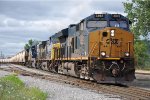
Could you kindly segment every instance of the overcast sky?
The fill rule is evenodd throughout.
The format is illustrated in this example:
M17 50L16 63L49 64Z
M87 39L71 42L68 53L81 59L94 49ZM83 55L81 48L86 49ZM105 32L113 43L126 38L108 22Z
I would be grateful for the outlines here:
M2 51L5 55L6 56L13 55L22 50L23 50L25 44L29 39L42 40L46 40L49 38L48 37L62 29L67 27L70 24L77 23L82 19L94 13L100 13L104 12L113 13L119 13L124 14L124 10L122 2L127 1L125 0L0 0L0 51Z

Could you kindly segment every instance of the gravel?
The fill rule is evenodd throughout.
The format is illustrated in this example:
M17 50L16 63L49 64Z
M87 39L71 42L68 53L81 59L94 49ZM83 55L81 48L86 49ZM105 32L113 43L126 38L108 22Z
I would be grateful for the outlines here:
M68 84L60 83L56 82L43 79L41 79L33 77L27 76L23 76L19 75L19 77L27 86L31 87L35 86L33 87L37 87L39 88L43 91L47 93L48 93L48 97L47 100L119 100L124 99L119 96L110 94L102 93L103 92L99 93L96 93L95 91L84 89L79 88ZM0 70L0 77L4 77L2 76L13 74L10 72L8 72Z
M27 86L35 86L48 93L48 97L47 100L115 100L113 99L118 100L120 100L120 96L112 95L110 94L98 93L88 90L75 87L74 87L70 85L61 83L57 83L55 82L42 79L40 79L28 76L24 77L25 76L19 76L21 79L22 80L26 83Z
M3 77L7 75L14 74L12 73L5 71L0 70L0 77Z

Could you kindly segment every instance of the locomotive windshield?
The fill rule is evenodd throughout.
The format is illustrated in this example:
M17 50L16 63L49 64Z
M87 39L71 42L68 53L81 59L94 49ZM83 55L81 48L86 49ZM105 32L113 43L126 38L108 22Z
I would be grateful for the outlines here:
M90 28L98 28L107 27L107 21L88 21L87 23L87 27Z
M125 21L110 21L110 27L116 27L127 28L128 26L127 27L127 22Z

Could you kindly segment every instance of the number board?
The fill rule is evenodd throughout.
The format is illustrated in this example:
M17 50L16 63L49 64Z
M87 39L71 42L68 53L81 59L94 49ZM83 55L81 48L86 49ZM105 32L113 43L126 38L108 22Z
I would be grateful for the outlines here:
M120 14L112 14L112 17L115 18L120 18Z
M104 18L104 14L95 14L95 18Z

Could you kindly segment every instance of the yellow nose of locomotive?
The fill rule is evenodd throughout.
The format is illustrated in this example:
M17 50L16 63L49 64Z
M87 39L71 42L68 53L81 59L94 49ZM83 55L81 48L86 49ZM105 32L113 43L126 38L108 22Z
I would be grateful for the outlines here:
M129 57L133 58L133 34L130 33L130 32L123 30L119 28L113 27L109 28L106 28L102 30L94 31L96 32L91 32L89 36L89 56L94 57L99 57L101 59L112 59L129 58Z

